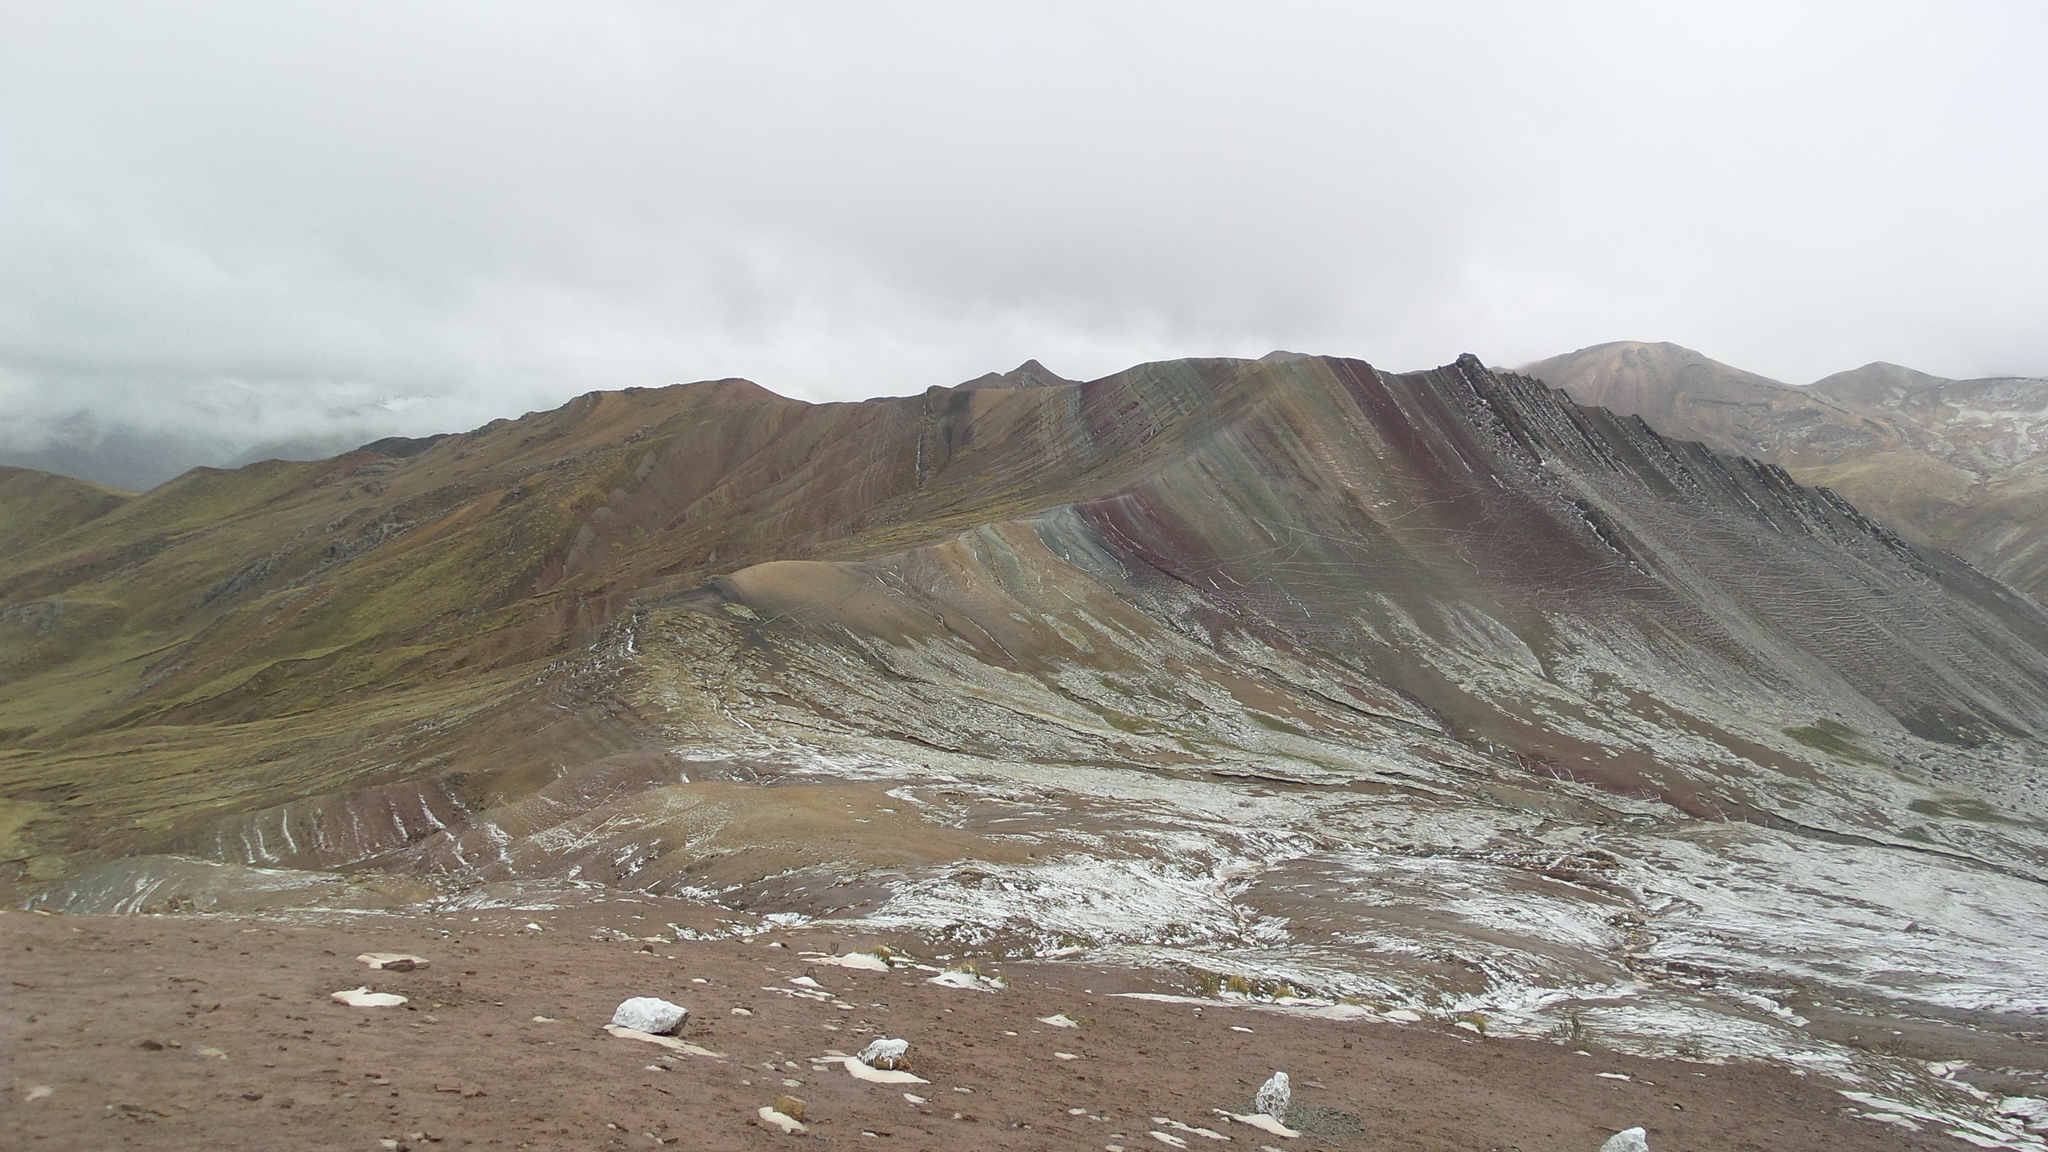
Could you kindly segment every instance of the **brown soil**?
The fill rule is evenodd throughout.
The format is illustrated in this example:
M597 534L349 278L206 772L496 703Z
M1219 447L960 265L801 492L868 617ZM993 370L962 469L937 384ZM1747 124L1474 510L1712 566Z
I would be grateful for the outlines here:
M1535 1042L1491 1040L1436 1026L1335 1022L1243 1008L1135 1001L1112 992L1175 990L1162 975L1044 962L1000 964L1012 988L992 994L932 986L918 970L855 971L802 957L873 943L809 930L682 944L591 938L665 934L666 922L709 926L713 912L675 901L612 901L555 910L338 918L71 917L0 913L5 985L0 1027L8 1083L0 1118L10 1149L282 1149L483 1148L747 1149L812 1145L872 1149L1169 1149L1148 1133L1160 1129L1196 1148L1592 1152L1618 1127L1645 1125L1655 1152L1961 1148L1951 1140L1854 1119L1830 1085L1767 1067L1654 1061ZM659 994L692 1009L682 1037L723 1057L678 1054L600 1031L620 999ZM852 1053L882 1034L910 1040L910 1068L931 1084L906 1087L858 1082L841 1067L812 1068L827 1049ZM1254 1088L1276 1068L1291 1072L1301 1140L1277 1139L1222 1119L1213 1109L1247 1110ZM808 1135L782 1135L756 1123L756 1111L785 1095L803 1099ZM432 963L413 973L373 972L353 959L363 951L416 952ZM348 1008L328 993L365 985L411 998L403 1008ZM807 972L834 998L823 1002L772 992ZM1230 1145L1152 1121L1155 1116L1222 1132ZM1083 1021L1078 1030L1038 1023L1056 1012Z

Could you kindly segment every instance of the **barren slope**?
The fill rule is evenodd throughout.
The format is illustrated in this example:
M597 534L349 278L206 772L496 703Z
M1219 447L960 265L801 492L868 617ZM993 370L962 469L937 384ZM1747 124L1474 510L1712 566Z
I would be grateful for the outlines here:
M18 898L75 912L290 906L485 906L591 883L917 937L956 950L1083 957L1180 973L1190 992L1348 999L1360 1012L1476 1019L1496 1033L1583 1036L1645 1053L1768 1057L1906 1095L1937 1089L1867 1021L1914 1022L1921 1056L2007 1053L2042 1015L2048 612L1954 558L1913 545L1775 467L1686 443L1475 361L1394 377L1353 360L1299 358L1158 363L1077 385L1038 371L864 405L800 405L738 381L581 398L561 409L442 440L416 453L199 473L83 519L0 568L6 600L55 623L8 632L0 788L19 824ZM2004 1056L2016 1093L2040 1070Z
M1622 342L1600 345L1525 366L1522 371L1570 393L1577 401L1643 417L1661 431L1783 466L1802 483L1831 487L1865 512L1915 542L1949 550L2040 599L2048 590L2048 380L2021 378L1950 380L1879 362L1796 388L1730 367L1675 345Z

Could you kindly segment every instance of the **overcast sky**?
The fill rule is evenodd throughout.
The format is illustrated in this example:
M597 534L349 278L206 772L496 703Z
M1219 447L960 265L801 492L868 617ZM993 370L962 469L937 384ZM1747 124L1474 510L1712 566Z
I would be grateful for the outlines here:
M0 438L22 444L72 412L253 442L363 415L412 431L465 428L592 390L736 375L812 400L913 392L1037 358L1062 375L1090 378L1145 359L1289 349L1359 356L1391 369L1442 363L1467 350L1508 365L1611 339L1671 340L1791 383L1882 358L1950 376L2048 371L2048 3L1542 4L803 4L308 2L121 4L0 0Z

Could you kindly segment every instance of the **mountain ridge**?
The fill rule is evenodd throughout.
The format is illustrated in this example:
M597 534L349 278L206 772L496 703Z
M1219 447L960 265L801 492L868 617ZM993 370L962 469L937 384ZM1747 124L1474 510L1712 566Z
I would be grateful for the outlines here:
M853 404L805 404L737 379L604 394L434 441L417 452L197 471L136 497L23 479L20 522L71 526L0 560L0 888L10 901L60 911L514 907L591 887L708 902L735 914L911 934L956 954L1070 955L1186 973L1191 987L1278 987L1414 1012L1482 1014L1492 1035L1594 1034L1616 1047L1791 1059L1889 1083L1926 1075L1834 1032L1820 1037L1757 1005L1795 1003L1801 1019L1929 1018L1994 1050L2038 1010L2039 890L2048 880L2048 609L1949 554L1913 543L1787 469L1686 441L1469 356L1427 372L1384 373L1357 359L1292 356L1146 363L1093 381L947 389Z
M152 625L172 615L206 623L102 707L39 730L74 738L99 728L264 716L291 699L299 709L338 699L323 682L351 666L366 687L390 676L418 684L472 664L509 669L585 643L636 602L659 602L763 561L870 561L999 524L1067 514L1190 589L1231 567L1181 493L1227 481L1282 524L1289 503L1330 500L1328 467L1353 448L1327 446L1328 429L1341 427L1424 486L1448 486L1476 516L1538 523L1533 507L1497 513L1463 479L1491 453L1463 429L1482 411L1530 462L1572 456L1577 467L1633 474L1663 498L1736 501L1775 530L1862 535L1917 571L1964 580L1822 491L1801 490L1784 471L1725 459L1657 436L1647 425L1560 403L1562 394L1493 374L1469 356L1448 368L1398 379L1437 383L1391 390L1369 365L1318 358L1162 362L1076 385L961 389L856 405L804 405L738 380L578 397L558 409L438 441L402 460L362 451L317 464L270 463L228 474L204 470L112 508L0 572L9 599L69 605L53 592L116 567L175 579L192 608L153 607ZM1625 594L1677 554L1632 536L1623 509L1526 466L1502 491L1554 489L1570 513L1537 547L1548 579ZM1526 563L1454 572L1344 497L1326 514L1355 518L1360 541L1341 548L1386 588L1447 579L1542 591ZM208 561L238 526L275 522L278 508L334 507L313 548L304 525L227 568ZM1301 598L1254 572L1233 577L1263 612L1288 615ZM1981 699L1927 724L2015 730L2011 701L1982 714ZM111 597L80 598L78 632L106 629ZM531 483L546 481L556 495L522 513ZM390 602L407 605L391 625L364 624ZM654 428L670 430L660 452L633 447ZM1507 532L1454 520L1430 532ZM440 474L398 491L396 477L429 468ZM484 475L465 462L490 451L502 456ZM259 622L242 605L252 598L276 601ZM1233 548L1256 550L1242 526L1228 529ZM1938 698L1931 681L1908 695L1923 703ZM2007 613L1993 590L1971 594ZM1912 678L1867 689L1891 694ZM236 503L223 526L207 522ZM478 533L495 516L507 527Z
M1803 483L1831 488L1915 543L1955 552L1984 570L2039 598L2048 596L2048 380L2014 377L1951 381L1880 361L1797 388L1735 369L1677 345L1612 342L1530 364L1521 370L1564 389L1578 400L1644 416L1663 431L1784 466Z

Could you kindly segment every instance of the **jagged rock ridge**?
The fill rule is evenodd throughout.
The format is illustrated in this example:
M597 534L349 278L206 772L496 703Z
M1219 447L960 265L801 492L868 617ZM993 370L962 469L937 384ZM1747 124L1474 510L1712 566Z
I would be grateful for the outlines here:
M2048 598L2048 379L2011 377L1950 380L1878 362L1797 388L1735 369L1677 345L1621 342L1600 345L1526 366L1521 370L1569 392L1576 400L1643 417L1663 432L1784 466L1801 483L1832 487L1873 517L1915 542L1950 550L2037 598Z

